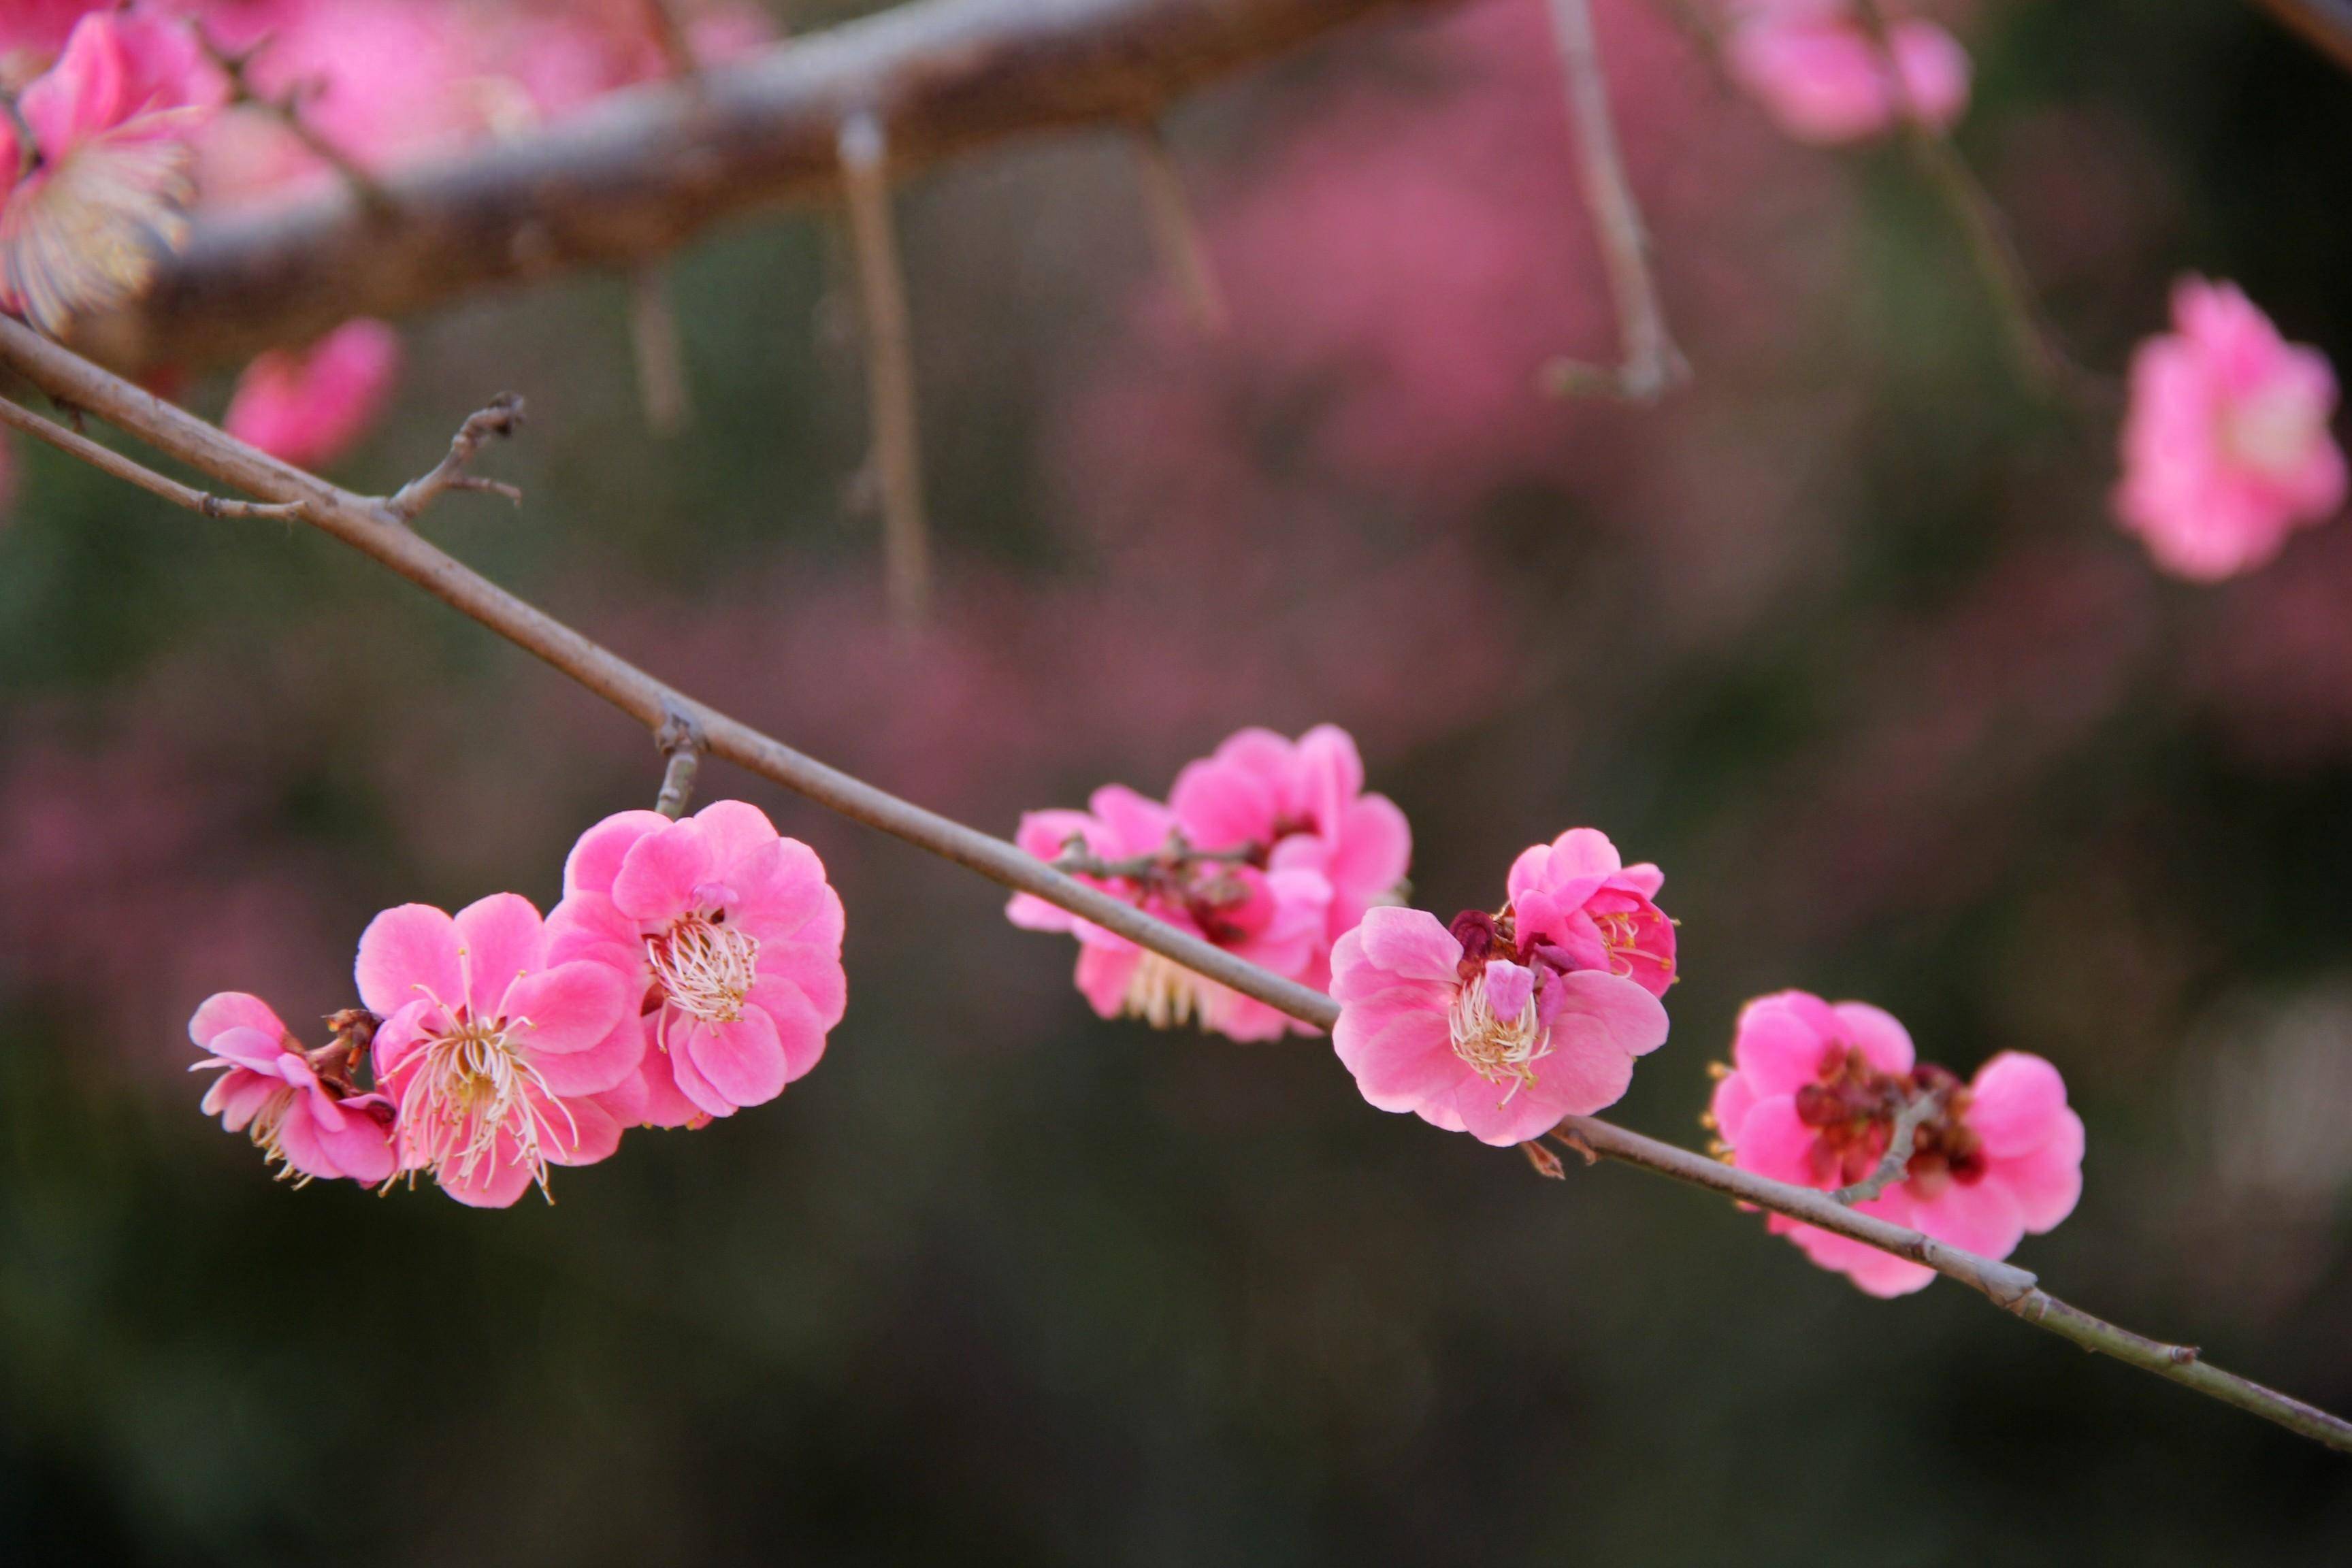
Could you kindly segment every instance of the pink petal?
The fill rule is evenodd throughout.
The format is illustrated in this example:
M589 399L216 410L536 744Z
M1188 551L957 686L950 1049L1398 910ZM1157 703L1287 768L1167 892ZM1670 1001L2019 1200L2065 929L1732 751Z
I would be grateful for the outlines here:
M231 1070L214 1081L200 1105L205 1113L221 1116L225 1131L231 1132L242 1131L274 1094L290 1092L280 1079L242 1070Z
M1165 806L1125 786L1114 784L1097 789L1088 801L1095 816L1108 832L1110 854L1115 858L1154 852L1165 846L1170 833L1177 825L1174 815Z
M559 1107L547 1107L548 1122L555 1129L554 1139L544 1150L551 1163L575 1167L592 1165L612 1156L621 1142L623 1124L594 1099L583 1097L563 1097Z
M1717 1134L1725 1144L1737 1147L1741 1140L1740 1128L1757 1100L1753 1086L1744 1074L1734 1072L1720 1079L1711 1098L1709 1110Z
M2082 1168L2085 1140L2083 1121L2069 1109L2061 1113L2056 1130L2047 1141L2025 1155L1997 1161L1986 1180L2004 1184L2017 1205L2020 1219L2028 1234L2043 1234L2069 1216L2078 1201L2083 1185Z
M1814 1019L1825 1016L1834 1025L1834 1017L1817 999L1800 992L1786 992L1752 999L1741 1010L1735 1036L1732 1057L1738 1068L1749 1079L1759 1098L1788 1094L1816 1079L1832 1044Z
M286 1049L283 1034L266 1034L256 1028L235 1026L223 1029L213 1037L208 1047L215 1057L280 1081L285 1080L280 1063L287 1059L299 1060Z
M387 1017L412 1002L429 995L453 1007L465 1001L465 981L458 957L460 940L455 921L446 912L425 904L407 904L381 912L362 932L354 973L364 1006Z
M448 1196L469 1206L497 1209L513 1205L534 1184L533 1169L521 1158L520 1147L509 1133L499 1132L492 1153L477 1162L470 1172L461 1176L458 1161L450 1161L436 1174L436 1181Z
M1274 779L1214 760L1191 763L1180 773L1171 792L1170 805L1176 820L1196 848L1224 849L1253 842L1271 847L1279 805Z
M1124 942L1116 944L1089 944L1082 947L1075 968L1075 984L1100 1017L1118 1017L1124 1007L1126 995L1142 957L1142 950Z
M528 1019L531 1028L520 1038L533 1057L583 1051L602 1042L640 998L628 975L609 964L582 959L527 975L514 984L503 1016L516 1020Z
M739 858L726 879L736 893L728 911L729 919L764 942L789 941L838 949L844 930L843 908L837 894L829 885L823 864L813 849L795 839L777 838Z
M1563 1029L1573 1029L1597 1042L1605 1040L1612 1049L1632 1056L1643 1056L1664 1043L1670 1029L1667 1013L1658 999L1637 984L1612 974L1586 971L1559 975L1551 984L1560 996L1551 1026L1556 1040Z
M730 799L714 802L694 815L694 821L702 828L712 856L718 879L734 882L733 868L751 854L780 840L778 831L764 812L746 802Z
M625 1125L642 1124L654 1127L673 1128L704 1125L711 1117L681 1091L672 1068L672 1057L650 1037L636 1076L601 1100Z
M610 894L625 855L643 837L667 829L671 820L649 810L629 810L608 816L583 833L566 858L563 886L566 894L591 891Z
M1737 1167L1776 1180L1806 1186L1820 1185L1813 1170L1813 1154L1818 1133L1799 1118L1792 1096L1783 1094L1755 1100L1742 1119L1733 1145Z
M541 966L545 946L542 918L530 901L514 893L501 893L484 898L458 911L454 920L460 943L460 959L467 976L466 1001L477 1019L491 1019L509 1015L508 995L519 977Z
M2061 1133L2068 1111L2063 1080L2053 1065L2036 1055L2006 1051L1991 1058L1976 1074L1965 1119L1968 1127L1981 1140L1986 1153L1995 1159L2015 1158L2031 1152Z
M836 1009L829 1016L796 986L765 979L751 995L751 1009L764 1013L775 1033L784 1056L784 1083L799 1080L816 1066L824 1054L829 1029L842 1016Z
M636 1074L647 1047L647 1025L645 1017L629 1007L603 1037L583 1049L565 1053L534 1052L532 1064L550 1091L562 1098L599 1094L617 1089Z
M627 973L641 990L651 979L645 942L638 922L623 913L606 894L584 890L568 894L549 915L545 927L546 946L542 963L551 967L583 959L605 963Z
M1454 1105L1466 1132L1491 1145L1506 1148L1540 1136L1559 1122L1563 1114L1556 1099L1540 1094L1541 1079L1537 1089L1508 1095L1508 1086L1488 1082L1473 1074L1454 1086ZM1625 1075L1630 1079L1630 1058L1617 1058L1626 1063ZM1550 1068L1552 1060L1547 1059L1542 1067Z
M1335 725L1322 724L1308 731L1297 742L1291 771L1296 805L1303 808L1325 833L1335 832L1349 804L1361 795L1366 773L1359 749L1350 733Z
M259 1032L274 1041L282 1039L289 1033L272 1009L259 998L248 994L227 992L214 994L199 1005L189 1024L190 1037L195 1045L210 1049L212 1039L227 1028L243 1028Z
M1461 946L1433 915L1423 910L1386 906L1370 910L1353 933L1352 963L1344 964L1335 945L1333 962L1335 985L1347 985L1346 970L1360 967L1401 978L1442 982L1454 982L1462 955Z
M1995 1259L2006 1258L2022 1238L2024 1222L2021 1205L2005 1183L1986 1178L1971 1184L1954 1182L1937 1198L1915 1202L1913 1223L1916 1228L1949 1244Z
M734 1023L709 1025L696 1022L685 1030L683 1051L677 1049L677 1036L673 1035L674 1066L679 1068L679 1088L714 1115L731 1114L735 1109L764 1103L781 1094L788 1079L788 1062L773 1020L761 1009L751 1008Z
M1874 1297L1890 1299L1916 1292L1935 1281L1936 1271L1865 1245L1809 1226L1798 1226L1789 1232L1790 1238L1820 1267L1846 1274L1857 1287Z
M289 1168L318 1179L338 1179L344 1173L322 1141L320 1130L313 1120L308 1100L298 1097L278 1123L278 1141Z
M324 1152L340 1174L367 1185L380 1184L391 1177L396 1166L388 1131L375 1117L346 1104L339 1130L320 1129L320 1141Z
M612 892L614 903L626 914L643 922L666 922L695 908L698 890L711 880L716 868L708 841L700 826L688 818L642 837L625 856Z
M1832 1006L1839 1028L1839 1039L1843 1043L1860 1048L1870 1065L1885 1073L1908 1074L1915 1064L1914 1044L1906 1027L1884 1010L1865 1003L1841 1002Z
M1344 1008L1332 1034L1334 1051L1354 1078L1364 1099L1376 1109L1394 1112L1416 1110L1430 1098L1450 1091L1458 1079L1472 1072L1452 1048L1445 995L1433 986L1406 985Z

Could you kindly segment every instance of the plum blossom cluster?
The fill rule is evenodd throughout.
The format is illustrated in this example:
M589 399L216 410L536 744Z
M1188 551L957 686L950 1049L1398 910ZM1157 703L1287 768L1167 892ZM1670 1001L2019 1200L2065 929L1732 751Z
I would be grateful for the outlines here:
M2006 1258L2025 1235L2047 1232L2070 1215L2080 1194L2085 1131L2056 1068L2042 1058L2012 1051L1995 1056L1967 1083L1941 1068L1917 1061L1908 1031L1883 1010L1860 1002L1828 1003L1806 992L1791 991L1756 999L1745 1006L1706 1118L1730 1163L1778 1180L1830 1191L1874 1184L1903 1124L1908 1123L1910 1146L1881 1192L1853 1199L1853 1207L1989 1258ZM1935 1278L1927 1268L1775 1214L1767 1222L1823 1268L1845 1273L1863 1290L1885 1298L1916 1291Z
M1887 20L1883 40L1854 0L1748 0L1733 10L1726 43L1726 68L1784 133L1798 141L1827 146L1852 143L1884 136L1911 116L1939 132L1958 121L1969 102L1972 70L1966 49L1934 21L1901 16Z
M425 1175L470 1206L508 1207L534 1185L547 1192L551 1166L593 1164L614 1154L627 1127L698 1127L772 1100L817 1064L846 1005L842 906L813 850L780 834L756 806L723 800L682 821L648 812L623 812L590 828L566 859L563 899L547 917L520 894L496 893L454 913L415 903L383 910L362 934L354 973L361 1005L331 1016L329 1042L308 1049L259 997L228 992L205 1000L190 1022L201 1069L221 1071L202 1104L299 1183L342 1177L371 1184Z
M1401 899L1412 847L1405 816L1387 796L1365 793L1361 755L1349 734L1327 724L1292 741L1260 728L1242 731L1181 771L1165 804L1115 784L1094 791L1087 810L1041 810L1024 816L1015 838L1023 848L1171 925L1285 977L1322 990L1330 984L1334 946L1373 907ZM1276 1009L1199 975L1034 895L1017 893L1007 907L1008 919L1026 929L1067 931L1078 939L1076 984L1101 1016L1138 1016L1160 1028L1190 1024L1242 1041L1267 1041L1308 1029Z
M226 207L392 169L404 162L516 132L573 111L608 92L676 69L645 0L530 0L493 8L445 0L12 0L0 10L0 309L62 336L77 317L119 306L146 291L161 258L182 244L192 208ZM301 346L261 355L241 376L223 423L231 433L290 463L312 468L336 460L368 432L385 406L401 374L400 342L385 323L358 319ZM773 25L751 4L679 4L686 45L698 61L720 61L769 41Z

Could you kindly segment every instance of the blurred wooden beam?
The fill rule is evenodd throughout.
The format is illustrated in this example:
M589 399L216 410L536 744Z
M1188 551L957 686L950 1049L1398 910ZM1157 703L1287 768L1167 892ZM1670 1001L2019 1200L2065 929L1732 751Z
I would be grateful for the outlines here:
M2252 0L2256 5L2347 70L2352 72L2352 0Z
M1086 126L1132 127L1185 93L1372 14L1448 5L1454 0L918 0L703 73L694 82L630 89L549 128L386 174L382 184L398 216L378 217L341 189L244 214L205 217L139 307L79 324L74 345L122 370L238 361L268 347L310 340L353 315L401 316L483 289L589 268L635 269L738 214L840 195L839 132L852 116L870 113L887 134L898 174L1028 133Z

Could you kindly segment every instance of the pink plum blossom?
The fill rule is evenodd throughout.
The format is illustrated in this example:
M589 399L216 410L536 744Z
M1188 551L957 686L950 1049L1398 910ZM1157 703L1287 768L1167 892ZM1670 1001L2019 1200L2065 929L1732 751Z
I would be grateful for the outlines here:
M1654 863L1625 867L1611 839L1596 829L1576 827L1549 844L1524 850L1509 870L1507 887L1519 940L1545 944L1559 968L1599 969L1633 981L1654 996L1662 996L1675 980L1675 928L1653 901L1664 879Z
M2130 368L2130 400L2121 436L2122 479L2113 500L2121 526L2139 535L2160 567L2192 581L2210 582L2254 570L2276 556L2293 530L2324 521L2343 507L2347 484L2346 458L2328 429L2339 395L2331 366L2319 352L2284 342L2270 320L2233 285L2189 277L2177 283L2172 297L2173 332L2148 338L2135 353Z
M190 140L222 93L182 23L139 14L100 12L80 18L56 63L23 90L16 106L33 146L21 145L16 116L0 117L0 178L13 184L0 211L0 305L55 335L79 311L119 304L145 289L159 255L176 247L185 232L184 209L193 196Z
M1383 1110L1413 1112L1438 1128L1468 1131L1485 1142L1504 1147L1539 1137L1566 1116L1595 1113L1621 1098L1631 1082L1635 1058L1663 1045L1669 1030L1665 1009L1646 988L1601 968L1561 969L1547 952L1515 943L1496 918L1471 910L1450 930L1424 910L1375 907L1334 949L1332 994L1342 1008L1332 1037L1337 1052L1368 1102Z
M354 1092L347 1084L322 1079L317 1066L265 1002L246 993L221 993L205 999L189 1021L190 1037L208 1055L190 1070L226 1069L206 1092L201 1106L206 1114L219 1114L227 1131L247 1131L257 1147L299 1185L313 1178L348 1178L371 1185L391 1178L395 1165L390 1133L392 1103L380 1094Z
M1716 1089L1708 1117L1735 1166L1781 1181L1829 1191L1864 1180L1881 1163L1901 1110L1918 1094L1940 1095L1940 1104L1916 1130L1913 1153L1900 1179L1855 1208L1990 1258L2007 1258L2024 1235L2046 1233L2071 1214L2080 1194L2085 1133L2055 1067L2039 1057L2007 1051L1987 1061L1970 1083L1916 1059L1910 1036L1892 1016L1861 1002L1830 1004L1805 992L1790 991L1754 999L1742 1010L1733 1047L1733 1064ZM1774 1214L1768 1226L1795 1242L1818 1266L1846 1273L1863 1290L1885 1298L1916 1291L1935 1278L1930 1268Z
M1168 801L1180 828L1194 848L1210 851L1254 850L1271 867L1320 871L1330 888L1323 948L1301 979L1320 990L1328 984L1328 944L1355 926L1373 905L1395 901L1411 859L1411 830L1402 811L1384 795L1363 792L1364 767L1354 739L1342 729L1326 723L1292 741L1263 729L1243 729L1222 743L1211 757L1190 763L1178 775Z
M1748 9L1735 21L1727 47L1727 63L1732 76L1791 138L1815 144L1840 144L1874 138L1893 129L1906 109L1939 131L1956 122L1967 106L1971 73L1968 54L1949 34L1934 23L1907 17L1890 22L1885 47L1845 0L1772 0ZM1896 72L1887 69L1890 50Z
M363 1004L383 1018L373 1046L375 1079L397 1109L395 1146L402 1170L430 1172L450 1196L473 1206L509 1206L535 1182L545 1193L549 1164L585 1165L604 1159L618 1146L622 1124L594 1098L630 1079L644 1049L629 974L600 959L555 959L539 910L519 895L502 892L451 914L424 904L403 905L379 914L362 936L355 973Z
M1015 839L1022 848L1048 862L1076 847L1097 869L1079 871L1079 879L1143 910L1157 919L1287 978L1306 981L1328 950L1332 884L1317 864L1320 847L1299 852L1299 865L1275 849L1263 858L1244 850L1227 858L1195 851L1176 812L1120 784L1094 791L1088 812L1047 809L1024 815ZM1101 1017L1137 1016L1161 1029L1191 1023L1242 1042L1267 1041L1310 1030L1268 1005L1242 995L1034 895L1015 894L1006 908L1009 920L1024 929L1071 932L1080 943L1075 983Z
M229 433L289 463L313 469L334 461L368 431L386 404L398 376L402 355L398 334L382 321L363 319L348 321L304 351L271 351L256 358L241 376L223 424Z
M624 1121L663 1126L694 1125L771 1100L816 1065L846 1007L846 977L840 959L844 910L818 858L805 844L781 836L762 811L741 801L719 801L678 822L642 809L611 816L582 835L565 864L565 897L551 919L554 957L586 957L623 973L646 1046L638 1071L604 1101Z

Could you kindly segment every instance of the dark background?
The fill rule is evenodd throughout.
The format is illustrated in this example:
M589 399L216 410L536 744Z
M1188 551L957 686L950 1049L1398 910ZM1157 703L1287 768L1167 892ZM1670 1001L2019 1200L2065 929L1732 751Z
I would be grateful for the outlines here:
M833 763L993 830L1115 777L1150 792L1240 724L1345 723L1415 826L1418 902L1492 905L1516 850L1580 823L1663 865L1685 952L1674 1029L1617 1114L1688 1142L1741 999L1789 984L1886 1005L1957 1070L2011 1047L2055 1060L2091 1130L2082 1207L2018 1256L2064 1297L2335 1408L2352 1407L2352 527L2312 532L2259 576L2211 590L2165 581L2106 520L2113 414L2053 412L2020 395L1955 230L1897 152L1796 149L1729 93L1669 12L1604 3L1601 34L1695 385L1657 413L1547 402L1529 388L1548 355L1607 356L1612 330L1532 0L1490 0L1445 20L1363 32L1187 103L1170 127L1236 321L1204 339L1157 277L1125 149L1108 135L1017 147L919 180L902 197L940 554L940 611L912 642L884 623L875 526L849 500L865 417L837 233L806 215L750 225L677 263L699 423L665 445L637 417L618 284L587 280L410 323L414 369L394 416L342 476L381 489L426 466L461 415L505 386L531 398L531 427L489 464L530 490L521 513L461 498L425 524L446 546L646 665ZM210 990L257 989L296 1019L345 1004L356 933L381 905L516 889L547 904L577 831L655 793L659 763L641 732L515 651L319 536L192 517L31 451L0 549L0 1558L12 1563L2341 1563L2352 1546L2352 1472L2314 1446L2011 1321L1950 1286L1874 1302L1718 1201L1616 1167L1538 1182L1517 1157L1367 1110L1320 1042L1255 1047L1096 1021L1067 984L1068 944L1006 927L998 889L714 765L704 798L740 792L820 848L849 907L850 1011L822 1068L777 1103L696 1134L650 1133L505 1214L328 1183L292 1192L197 1112L183 1020ZM2293 337L2352 358L2352 82L2241 4L2013 0L1961 20L1979 76L1962 144L2007 212L2068 347L2112 376L2184 268L2238 279Z

